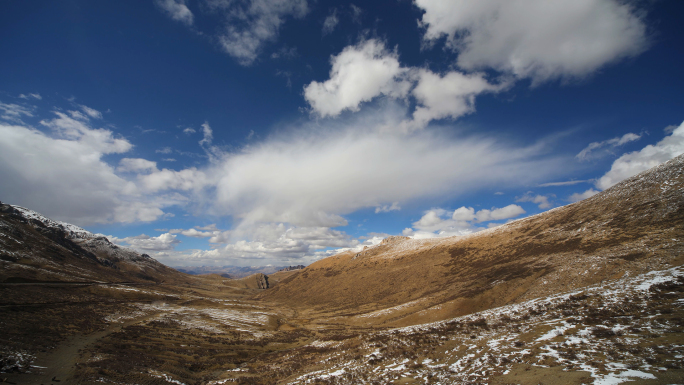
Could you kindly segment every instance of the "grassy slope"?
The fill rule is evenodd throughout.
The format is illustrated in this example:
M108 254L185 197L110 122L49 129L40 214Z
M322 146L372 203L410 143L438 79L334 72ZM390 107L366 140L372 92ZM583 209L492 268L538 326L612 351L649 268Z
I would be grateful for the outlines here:
M260 294L261 298L285 303L320 314L353 316L384 308L400 306L392 310L352 319L355 323L405 325L439 320L582 287L622 276L626 272L641 273L683 263L684 211L684 157L680 156L672 161L627 180L589 199L470 236L418 241L396 238L356 255L349 252L321 260L283 281L277 287Z

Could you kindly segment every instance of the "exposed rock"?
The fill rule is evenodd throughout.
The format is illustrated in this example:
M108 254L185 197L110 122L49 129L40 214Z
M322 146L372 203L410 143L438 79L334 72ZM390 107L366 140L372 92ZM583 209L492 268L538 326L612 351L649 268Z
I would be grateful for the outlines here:
M267 289L269 288L268 277L262 273L258 273L254 275L256 276L255 277L258 289Z
M283 268L277 271L291 271L304 269L307 266L301 265L297 265L295 266L290 266Z

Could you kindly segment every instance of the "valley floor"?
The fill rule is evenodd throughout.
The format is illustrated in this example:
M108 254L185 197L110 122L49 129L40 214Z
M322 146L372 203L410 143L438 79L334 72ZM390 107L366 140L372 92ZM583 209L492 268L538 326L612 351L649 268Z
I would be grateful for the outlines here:
M359 327L341 314L320 314L318 319L276 304L246 299L252 292L236 290L220 279L197 280L198 284L182 286L165 285L134 287L119 285L1 287L0 324L0 380L20 384L76 383L127 384L319 384L411 384L494 383L615 384L619 383L684 384L684 269L679 267L602 284L571 293L511 305L441 322L395 329Z

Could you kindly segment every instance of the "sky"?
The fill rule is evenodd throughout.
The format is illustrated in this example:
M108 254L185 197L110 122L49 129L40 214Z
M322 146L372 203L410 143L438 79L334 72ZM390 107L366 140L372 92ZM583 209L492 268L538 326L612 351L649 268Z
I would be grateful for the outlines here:
M573 1L519 0L384 0L361 2L291 0L4 1L0 20L0 199L107 236L112 242L141 251L170 266L250 266L307 264L345 249L361 249L391 235L425 238L468 234L591 197L624 179L684 153L684 30L681 26L684 1L577 0Z

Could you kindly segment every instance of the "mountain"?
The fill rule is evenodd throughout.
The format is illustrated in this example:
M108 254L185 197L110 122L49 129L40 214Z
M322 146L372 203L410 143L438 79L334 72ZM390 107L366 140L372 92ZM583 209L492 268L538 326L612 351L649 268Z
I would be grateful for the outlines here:
M284 280L272 289L262 293L257 297L287 304L302 309L302 316L343 316L353 324L399 326L437 321L584 287L605 281L684 264L684 155L630 178L588 199L467 236L417 240L404 237L392 237L359 253L345 252L319 261Z
M185 282L185 275L160 263L149 256L113 244L105 237L93 234L77 226L53 220L25 208L0 202L0 282L129 282L148 283L179 280Z

